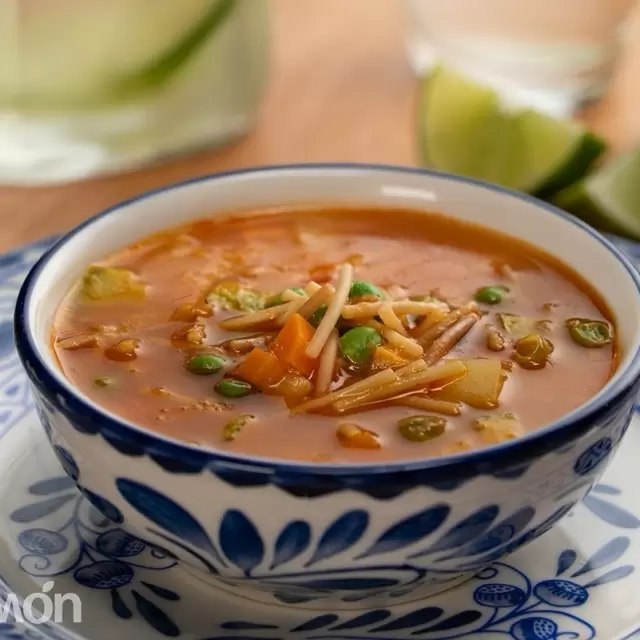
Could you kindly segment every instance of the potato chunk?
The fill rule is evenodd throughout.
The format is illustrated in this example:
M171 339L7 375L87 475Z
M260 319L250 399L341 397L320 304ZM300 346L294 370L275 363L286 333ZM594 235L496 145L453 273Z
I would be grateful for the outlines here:
M82 294L85 299L92 301L101 301L119 299L136 299L141 300L145 298L145 285L138 281L134 273L126 269L110 267L92 266L87 269L82 280Z
M435 398L452 402L462 402L474 408L481 409L493 409L498 406L499 396L507 376L499 360L486 358L462 359L461 361L467 368L467 373L462 377L438 390L432 391L430 395Z
M490 415L477 418L474 422L474 429L479 432L482 439L486 444L497 444L514 439L525 434L525 429L515 415L511 413L505 413L503 414Z
M508 313L499 313L498 318L506 333L513 338L521 338L529 334L537 332L549 332L552 328L552 322L548 320L539 320L519 315Z

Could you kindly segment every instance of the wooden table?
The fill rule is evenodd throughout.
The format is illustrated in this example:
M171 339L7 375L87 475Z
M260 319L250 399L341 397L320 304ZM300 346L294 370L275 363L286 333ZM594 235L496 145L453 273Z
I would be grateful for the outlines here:
M399 0L272 0L273 55L270 86L259 124L255 132L231 147L204 153L134 173L60 187L32 189L0 188L0 252L52 234L63 232L104 208L145 190L193 176L237 167L294 162L325 161L355 161L415 164L414 113L416 82L405 57L402 12ZM635 37L636 43L626 51L608 98L587 116L589 124L609 138L615 148L622 148L640 139L640 112L635 101L640 94L640 38Z

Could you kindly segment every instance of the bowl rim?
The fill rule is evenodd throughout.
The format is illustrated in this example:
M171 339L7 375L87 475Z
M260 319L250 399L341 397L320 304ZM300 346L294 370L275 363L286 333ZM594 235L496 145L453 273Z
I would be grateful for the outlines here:
M594 424L594 418L626 395L640 379L640 344L615 382L609 381L601 391L599 397L593 398L557 420L512 441L436 458L420 458L397 461L354 463L318 463L229 453L165 436L107 411L87 398L68 381L60 383L47 363L40 358L29 319L35 285L44 270L68 241L96 222L123 208L177 189L238 176L275 172L344 171L421 175L469 185L522 201L560 217L589 235L613 255L619 265L626 270L634 283L640 301L640 273L628 258L607 238L578 218L532 196L479 180L440 171L389 164L346 163L306 163L259 166L202 175L149 190L114 205L94 215L58 238L30 270L19 291L14 314L14 330L18 354L28 375L45 396L61 398L61 410L70 409L69 400L89 419L107 426L108 440L115 438L140 443L143 451L184 461L193 461L197 467L216 466L241 467L258 471L268 469L284 475L320 476L375 476L400 472L437 472L455 466L460 469L494 467L493 462L511 458L514 463L533 456L536 451L548 452L551 439L559 446L589 430Z

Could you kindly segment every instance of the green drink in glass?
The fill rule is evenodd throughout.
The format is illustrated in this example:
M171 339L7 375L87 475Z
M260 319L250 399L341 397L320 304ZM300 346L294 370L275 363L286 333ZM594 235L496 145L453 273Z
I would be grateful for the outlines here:
M3 0L0 9L0 183L27 184L62 182L133 168L176 153L223 144L251 129L266 82L268 59L268 27L267 0L39 0Z

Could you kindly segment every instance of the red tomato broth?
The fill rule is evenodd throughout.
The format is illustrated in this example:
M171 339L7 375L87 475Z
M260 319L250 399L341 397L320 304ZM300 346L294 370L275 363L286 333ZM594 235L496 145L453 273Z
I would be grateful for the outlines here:
M573 343L564 325L565 319L577 317L614 322L605 305L586 282L564 265L524 242L440 215L401 210L312 209L261 212L205 219L150 237L106 258L99 265L130 269L147 285L146 300L84 301L79 298L79 285L70 291L54 318L53 348L64 373L77 388L97 404L131 422L170 437L228 452L302 461L373 462L436 456L486 445L472 427L473 419L491 412L464 406L460 417L447 416L446 434L427 442L409 442L398 435L397 420L422 412L407 407L391 406L344 415L291 414L282 398L261 394L236 399L219 397L212 389L221 376L197 376L185 369L185 351L175 347L170 338L187 323L169 321L177 306L198 300L214 281L239 279L259 291L274 293L310 282L310 273L333 275L330 265L354 262L356 277L381 287L400 286L413 296L436 290L445 300L469 301L481 286L504 284L512 289L509 298L489 311L447 357L486 357L508 361L510 350L495 353L486 348L483 326L499 311L555 321L548 335L555 348L548 365L536 372L514 365L500 394L499 411L514 413L527 431L543 426L583 404L604 386L617 365L615 344L592 350ZM380 449L344 448L336 438L336 428L341 423L354 423L379 435ZM57 340L90 331L105 325L118 327L118 335L102 336L100 348L65 350ZM124 363L107 360L102 348L124 338L137 338L141 343L135 359ZM207 346L238 336L218 328L218 322L239 312L218 312L204 320ZM253 414L257 417L231 443L221 440L222 427L240 414ZM114 386L98 387L93 381L98 377L114 378ZM151 391L165 387L172 396ZM555 303L551 311L542 310L547 303Z

